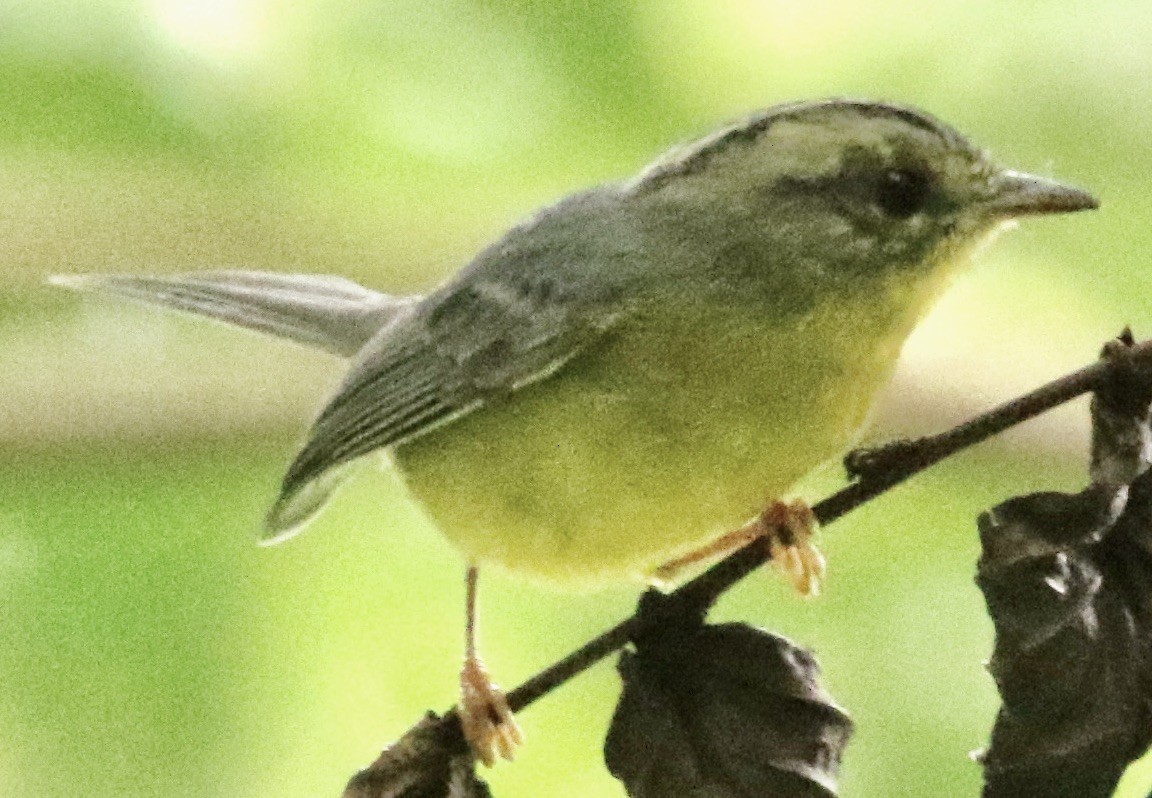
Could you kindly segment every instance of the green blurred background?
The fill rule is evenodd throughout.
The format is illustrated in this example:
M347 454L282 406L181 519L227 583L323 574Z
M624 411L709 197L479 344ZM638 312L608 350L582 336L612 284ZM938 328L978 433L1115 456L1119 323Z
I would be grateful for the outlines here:
M912 340L873 437L937 429L1088 360L1125 323L1152 334L1151 226L1152 5L1143 0L1065 2L780 0L502 0L165 0L9 1L0 5L0 444L0 795L336 797L348 777L427 710L451 704L461 642L462 564L385 470L360 477L305 536L272 550L253 546L257 524L308 421L338 377L340 363L288 345L141 308L80 298L42 285L49 272L182 270L230 267L341 273L390 292L425 291L524 213L569 191L634 171L664 147L759 106L808 96L857 95L917 103L956 125L1007 163L1090 187L1104 200L1101 213L1030 222L983 255ZM801 603L771 577L754 577L726 598L716 616L753 620L815 648L830 688L859 724L845 764L844 795L977 796L980 773L966 754L984 744L997 701L981 663L990 650L990 628L973 581L976 512L1016 493L1082 484L1086 425L1082 404L1027 425L904 486L825 531L831 581L826 598ZM619 684L606 663L522 715L529 742L516 764L490 773L496 796L623 796L598 753ZM591 595L564 593L487 573L482 589L482 645L500 681L511 686L629 611L637 590L626 585ZM1121 794L1143 797L1152 785L1152 766L1134 767ZM808 487L812 498L838 484L833 468Z

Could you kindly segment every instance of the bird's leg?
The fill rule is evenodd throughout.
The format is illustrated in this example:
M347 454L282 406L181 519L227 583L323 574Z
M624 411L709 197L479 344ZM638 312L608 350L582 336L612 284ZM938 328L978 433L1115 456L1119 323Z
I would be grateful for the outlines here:
M754 528L755 521L747 525L724 535L709 544L663 564L652 573L654 581L662 585L670 585L675 583L684 571L700 563L713 560L741 548L759 537Z
M469 564L466 577L466 624L465 655L460 677L461 694L458 709L463 734L475 756L487 766L491 767L499 756L511 761L516 747L523 742L523 736L503 692L491 679L476 651L476 632L478 568Z
M711 560L740 548L761 537L768 541L773 561L801 595L818 595L825 572L825 560L812 541L818 523L809 506L800 499L788 503L776 501L750 523L739 529L723 536L707 546L664 564L653 574L657 580L663 582L671 581L685 569L703 561Z

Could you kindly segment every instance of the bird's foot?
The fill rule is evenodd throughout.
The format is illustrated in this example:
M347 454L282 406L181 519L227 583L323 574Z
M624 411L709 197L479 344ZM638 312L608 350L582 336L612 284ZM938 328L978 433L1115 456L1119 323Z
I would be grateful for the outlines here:
M775 564L802 595L810 596L819 595L825 572L825 559L811 540L819 524L810 507L800 499L788 503L776 501L757 518L740 529L725 535L710 544L664 564L655 570L652 578L659 586L674 583L684 570L696 564L723 556L761 538L767 541Z
M805 596L815 596L819 594L825 577L825 559L812 540L819 524L809 505L798 499L788 503L777 501L764 511L753 524L758 530L758 537L763 537L768 541L773 561L798 592Z
M481 660L477 657L467 657L460 675L461 694L458 709L463 734L475 756L488 767L493 766L498 756L512 761L516 747L523 743L523 734L517 723L504 693L491 679Z

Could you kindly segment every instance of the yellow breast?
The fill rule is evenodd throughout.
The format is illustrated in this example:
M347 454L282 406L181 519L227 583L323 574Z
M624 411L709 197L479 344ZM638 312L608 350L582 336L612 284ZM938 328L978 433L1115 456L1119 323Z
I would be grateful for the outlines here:
M551 580L584 582L647 577L658 565L744 523L820 463L843 453L857 436L879 389L889 380L903 342L925 303L908 294L914 287L897 285L848 300L843 297L782 324L721 308L700 308L680 316L634 321L554 375L400 448L395 456L410 489L443 531L472 560Z

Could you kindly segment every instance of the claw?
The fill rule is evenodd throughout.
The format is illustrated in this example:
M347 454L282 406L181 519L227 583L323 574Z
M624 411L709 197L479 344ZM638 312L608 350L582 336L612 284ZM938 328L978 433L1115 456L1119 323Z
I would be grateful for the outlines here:
M810 507L800 499L788 503L776 501L757 518L740 529L723 536L707 546L664 564L653 572L652 579L658 584L669 584L686 568L706 560L729 553L759 538L766 539L775 565L799 593L805 596L817 596L821 591L826 569L825 560L812 541L818 522Z
M796 500L788 504L777 501L757 519L761 534L768 538L773 561L800 594L807 596L816 596L820 593L826 570L825 559L811 540L819 524L809 506L801 500Z
M516 747L523 743L523 734L515 719L504 693L490 678L484 665L477 657L466 659L460 675L461 693L458 711L464 736L476 757L488 767L492 767L498 758L513 760Z

